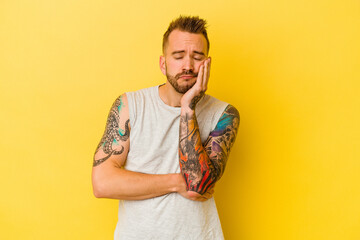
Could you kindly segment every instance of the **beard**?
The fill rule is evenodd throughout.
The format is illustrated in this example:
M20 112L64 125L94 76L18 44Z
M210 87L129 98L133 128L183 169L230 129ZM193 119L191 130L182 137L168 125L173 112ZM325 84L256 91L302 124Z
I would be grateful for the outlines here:
M174 76L170 75L166 70L166 75L167 79L169 82L178 93L184 94L195 85L196 81L193 83L189 85L185 84L187 85L180 86L178 83L178 80L181 76L186 75L190 75L194 77L197 77L198 74L195 73L191 70L187 70Z

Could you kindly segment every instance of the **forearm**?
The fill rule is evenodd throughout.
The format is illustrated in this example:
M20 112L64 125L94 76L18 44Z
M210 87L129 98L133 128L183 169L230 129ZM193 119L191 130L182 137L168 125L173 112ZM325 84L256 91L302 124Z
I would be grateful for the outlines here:
M187 190L194 191L203 194L210 188L214 185L216 180L213 173L213 167L209 157L206 152L202 144L198 125L195 113L195 111L190 109L185 109L183 108L181 112L180 122L179 143L179 160L181 172L184 178L187 185Z
M104 171L95 171L98 169L93 169L92 178L94 195L99 198L106 198L128 200L139 200L151 198L178 191L183 180L180 174L147 174L130 171L118 167L114 167Z

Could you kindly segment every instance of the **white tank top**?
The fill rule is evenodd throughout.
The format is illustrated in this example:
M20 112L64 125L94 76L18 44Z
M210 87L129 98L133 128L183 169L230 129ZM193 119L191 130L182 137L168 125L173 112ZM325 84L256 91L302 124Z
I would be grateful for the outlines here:
M145 200L119 200L118 221L114 236L114 240L127 239L141 240L146 239L167 240L172 239L201 240L224 239L214 198L201 202L189 200L176 193L171 193L162 196ZM162 101L157 86L127 93L131 131L130 136L130 148L125 165L125 169L142 173L155 174L180 173L178 150L179 142L179 124L181 108L168 106ZM221 115L228 104L208 95L204 95L195 108L202 142L204 142L215 127Z

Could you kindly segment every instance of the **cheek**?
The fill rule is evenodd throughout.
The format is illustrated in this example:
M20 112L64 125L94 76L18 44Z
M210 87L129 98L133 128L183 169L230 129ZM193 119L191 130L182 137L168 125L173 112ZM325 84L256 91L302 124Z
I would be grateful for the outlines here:
M180 69L180 64L178 62L174 61L169 61L168 60L167 65L168 70L173 72L174 71L178 71L179 67Z
M196 63L195 66L195 72L198 73L201 65L203 64L203 61Z

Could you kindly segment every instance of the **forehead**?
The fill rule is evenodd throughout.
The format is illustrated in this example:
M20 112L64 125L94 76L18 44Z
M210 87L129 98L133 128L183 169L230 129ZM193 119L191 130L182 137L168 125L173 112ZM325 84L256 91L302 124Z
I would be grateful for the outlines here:
M173 31L172 31L169 36L168 38L167 49L170 53L173 51L179 51L183 50L186 51L190 49L192 51L200 51L206 54L207 43L205 38L202 34L192 33L181 31L177 29Z

